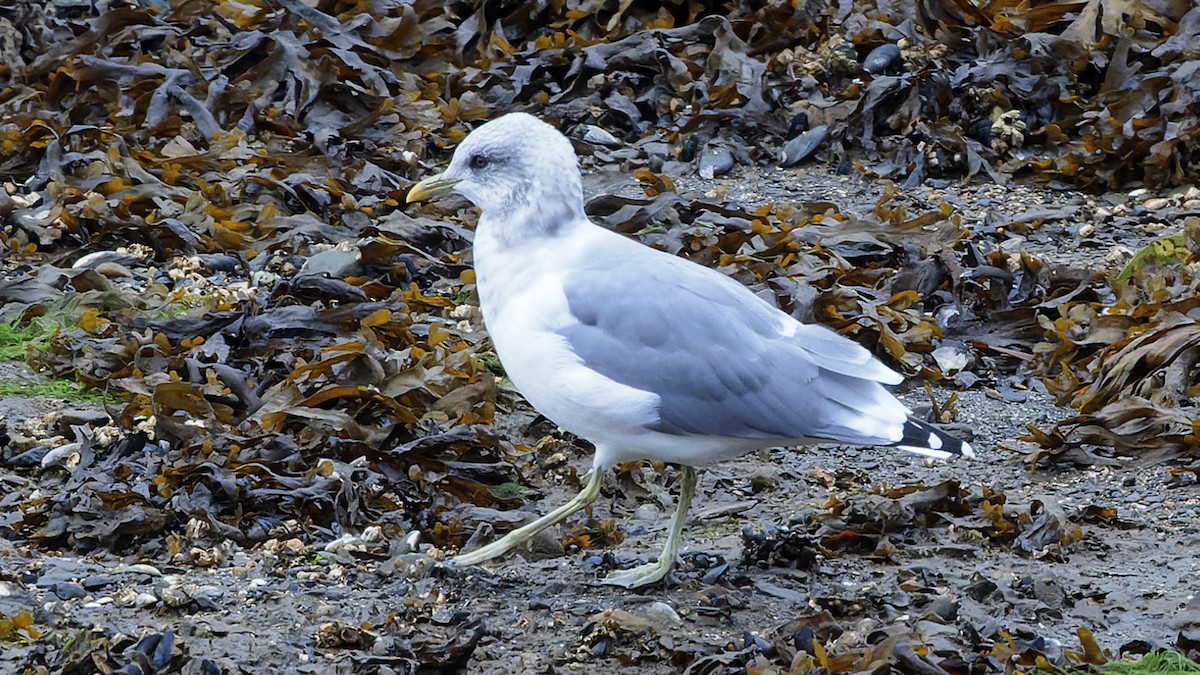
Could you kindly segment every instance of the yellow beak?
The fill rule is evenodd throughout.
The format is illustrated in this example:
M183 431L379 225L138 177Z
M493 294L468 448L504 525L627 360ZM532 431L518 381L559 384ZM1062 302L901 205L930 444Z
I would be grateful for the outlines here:
M411 187L406 197L406 204L429 199L443 192L450 190L458 181L456 180L447 180L442 177L445 175L440 173L420 181Z

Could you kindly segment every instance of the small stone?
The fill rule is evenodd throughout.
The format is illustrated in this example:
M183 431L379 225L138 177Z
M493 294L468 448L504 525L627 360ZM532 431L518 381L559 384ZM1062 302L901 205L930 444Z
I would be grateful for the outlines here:
M774 489L778 484L780 480L778 472L773 465L766 464L756 468L749 478L750 486L752 493L756 494Z
M967 355L961 350L955 347L943 345L935 349L932 354L935 361L944 374L951 375L966 368L969 363Z
M700 158L698 172L701 177L710 180L715 177L729 172L733 167L735 162L732 153L726 148L722 146L708 146Z
M85 578L82 583L83 587L89 591L95 591L116 582L116 577L109 575L92 575Z
M95 266L94 271L108 278L128 278L134 276L132 272L125 266L115 262L104 262Z
M148 564L134 564L119 568L114 571L126 573L142 574L154 577L162 577L162 572L157 568Z
M233 256L225 254L200 254L196 256L198 262L205 267L214 272L219 272L232 273L238 271L242 266L241 260Z
M166 605L170 607L182 607L186 605L191 601L191 597L181 588L170 587L159 590L159 599Z
M158 604L158 598L150 593L144 592L140 592L135 594L134 598L132 600L132 606L143 608L148 608Z
M871 51L861 64L864 71L875 75L898 71L900 64L901 50L896 44L883 44Z
M397 574L412 579L427 577L438 563L430 556L418 553L412 553L395 556L391 561Z
M51 591L58 597L63 600L67 600L81 598L86 595L85 589L79 584L72 582L60 582L51 586Z
M218 608L226 593L222 587L214 585L202 585L197 587L190 589L190 594L199 607L210 610Z
M91 269L95 270L100 266L106 263L111 263L124 266L137 264L141 259L137 256L129 253L125 253L114 251L97 251L83 256L76 260L71 267L74 269Z
M636 520L657 521L661 516L661 511L655 504L640 504L634 511L634 517Z
M620 140L607 131L599 127L592 125L585 125L584 129L583 140L594 145L599 145L607 147L619 147L621 144Z
M958 611L958 606L954 599L945 595L937 597L929 606L927 616L931 616L936 617L941 623L951 623L957 619Z
M795 114L789 122L789 126L785 136L785 140L790 140L798 136L809 129L809 117L805 111L800 111Z
M138 592L128 588L118 590L110 596L110 600L123 607L130 607L135 605ZM157 602L157 598L152 597L154 602Z
M801 134L787 143L784 148L781 163L784 167L795 165L809 156L824 142L828 132L828 125L819 125Z
M56 424L65 425L101 425L109 423L112 419L106 411L102 410L80 409L66 409L59 412L55 422Z
M72 442L58 446L50 450L43 456L41 464L44 469L53 466L61 466L65 468L71 468L77 465L80 459L79 453L83 446L78 442Z
M1128 247L1117 245L1112 248L1105 256L1105 261L1110 264L1119 264L1123 265L1133 257L1134 251Z
M1165 198L1153 198L1145 201L1143 206L1152 211L1161 210L1170 205L1170 200Z
M359 255L357 250L328 249L317 253L311 256L305 261L297 275L298 276L327 274L331 278L342 278L358 274L361 270L358 263Z
M18 454L7 461L6 464L15 468L29 468L41 465L46 455L51 449L46 446L36 446Z
M1034 597L1046 605L1051 608L1057 609L1062 607L1066 600L1066 594L1062 587L1056 579L1051 576L1047 576L1033 580L1032 589L1032 593Z
M659 600L648 605L643 611L643 615L653 624L659 627L661 632L662 627L677 627L683 624L681 617L671 606Z

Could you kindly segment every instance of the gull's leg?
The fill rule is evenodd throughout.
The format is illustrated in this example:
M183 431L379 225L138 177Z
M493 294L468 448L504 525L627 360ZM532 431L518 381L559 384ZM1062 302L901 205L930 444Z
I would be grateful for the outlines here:
M602 480L602 472L597 469L593 469L590 477L580 493L566 503L536 520L510 532L499 540L468 553L457 556L447 561L451 565L472 565L501 555L530 541L535 535L589 505L599 496Z
M653 583L663 579L674 565L681 543L682 533L687 517L687 512L695 493L697 478L695 468L688 466L682 466L682 479L678 507L672 519L664 548L657 561L626 570L615 571L603 579L602 583L630 588L635 588Z

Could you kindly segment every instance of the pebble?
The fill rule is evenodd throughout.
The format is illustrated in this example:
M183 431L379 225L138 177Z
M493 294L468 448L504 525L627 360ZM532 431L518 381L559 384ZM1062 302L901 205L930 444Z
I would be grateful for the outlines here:
M84 597L87 594L82 586L73 582L60 582L52 585L50 589L56 596L63 600L75 599Z
M403 540L404 545L407 547L409 552L418 550L421 540L422 535L420 530L413 530L406 534Z
M328 249L317 253L309 257L303 264L296 276L327 274L331 278L343 278L347 276L353 276L359 272L359 253L355 250Z
M943 345L935 349L932 354L938 366L944 374L951 375L966 368L969 362L967 355L962 351L952 346Z
M81 450L82 446L78 441L61 445L48 451L43 457L41 463L42 468L46 468L59 465L69 467L74 466L79 460L77 453Z
M175 587L168 587L160 590L158 595L160 600L166 605L170 607L182 607L188 604L192 599L190 595L181 588Z
M58 413L54 421L56 424L69 425L101 425L109 423L111 419L110 415L103 410L73 409L66 409Z
M200 254L196 256L199 263L206 267L213 272L220 272L231 273L240 269L242 265L240 260L233 256L225 254Z
M1032 588L1032 593L1035 598L1049 607L1057 609L1062 607L1066 599L1066 594L1057 580L1050 576L1044 576L1033 581Z
M753 471L749 479L751 491L756 494L774 489L779 484L780 480L779 472L775 466L771 464L764 464Z
M55 583L82 576L91 573L94 568L81 562L63 558L45 563L42 571L37 580L37 586L42 587L49 587Z
M874 75L883 74L897 69L900 63L901 51L896 44L883 44L871 51L862 63L863 70Z
M592 125L586 125L584 133L582 137L584 141L595 145L599 145L609 147L618 147L622 144L618 139L609 132L599 127Z
M787 143L784 148L781 163L784 167L795 165L809 156L824 142L828 132L828 125L819 125L801 134Z
M116 582L116 577L109 575L92 575L83 579L82 586L89 591L94 591Z
M789 122L789 126L785 136L785 140L791 140L809 129L809 118L806 112L800 111L793 116Z
M928 609L930 615L935 616L943 622L948 623L956 621L958 613L958 606L954 599L945 595L936 597Z
M13 457L5 462L10 466L18 468L29 468L35 466L41 465L45 456L51 449L46 446L36 446Z
M666 603L661 601L656 601L651 603L643 610L643 614L647 619L660 628L667 626L677 627L683 624L682 620L676 610Z
M683 162L691 162L695 157L699 148L699 140L694 135L687 138L684 142L679 155L678 159Z
M140 258L132 254L113 251L97 251L83 256L76 260L72 265L72 269L91 269L96 270L101 264L110 263L122 265L138 264Z
M1145 201L1144 204L1145 208L1154 211L1161 210L1170 205L1170 200L1165 198L1153 198Z
M134 565L123 566L115 570L117 572L143 574L153 577L162 577L162 572L157 568L148 564L132 564Z
M417 553L411 553L396 556L392 559L395 571L400 575L411 578L420 578L428 576L436 565L436 561L429 556Z
M1104 258L1105 262L1111 264L1124 264L1133 257L1135 252L1131 249L1124 246L1118 245L1111 248Z
M708 146L699 161L698 173L702 178L709 179L728 173L734 166L734 157L728 149L722 146Z
M216 609L224 598L226 594L225 589L219 586L213 585L203 585L189 589L190 594L200 607L206 609Z
M129 278L134 276L132 272L125 266L116 262L104 262L94 266L94 271L108 278Z
M661 511L655 504L641 504L634 510L634 518L638 520L657 521L661 515Z
M146 592L139 592L132 598L132 605L137 607L146 608L154 606L158 603L158 598L153 594Z

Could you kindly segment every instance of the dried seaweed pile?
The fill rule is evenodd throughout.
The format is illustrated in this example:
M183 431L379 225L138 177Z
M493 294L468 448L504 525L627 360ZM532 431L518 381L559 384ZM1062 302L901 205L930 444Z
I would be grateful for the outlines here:
M1196 182L1200 107L1200 10L1183 0L1051 2L795 3L492 3L185 0L113 3L101 12L85 4L16 0L0 5L0 246L0 321L52 328L26 355L40 370L103 390L111 420L67 415L0 443L0 465L11 471L0 501L0 533L48 547L177 553L167 534L251 543L298 533L322 541L378 523L390 538L418 528L440 545L458 544L491 515L456 506L516 505L523 471L553 464L553 443L514 445L489 429L499 413L520 410L480 329L469 250L473 212L462 202L424 213L403 207L403 193L479 121L515 108L537 112L573 135L587 170L635 174L645 198L602 196L587 204L593 218L660 248L722 269L796 314L850 334L909 375L970 386L1035 375L1083 416L1055 429L1030 431L1050 458L1103 461L1095 446L1124 451L1153 445L1158 458L1194 457L1197 444L1196 222L1118 276L1063 269L996 247L947 202L918 208L894 185L864 212L824 200L748 206L677 193L672 178L695 172L710 179L740 164L821 161L911 187L933 177L1035 180L1097 190ZM1033 510L1013 522L994 502L958 496L946 515L1014 546L1049 515ZM883 513L867 513L847 546L879 548Z
M1102 302L1080 302L1063 308L1058 318L1042 318L1047 340L1038 345L1039 359L1051 391L1082 414L1060 424L1049 432L1032 428L1030 437L1045 448L1047 456L1084 463L1106 462L1088 449L1113 448L1152 460L1196 456L1200 411L1197 407L1196 365L1200 355L1194 310L1200 303L1195 257L1200 250L1194 236L1200 220L1192 216L1185 221L1184 233L1166 240L1180 239L1180 246L1170 248L1168 259L1130 271L1127 279L1116 276L1109 281L1114 292ZM1164 248L1162 239L1151 247Z

